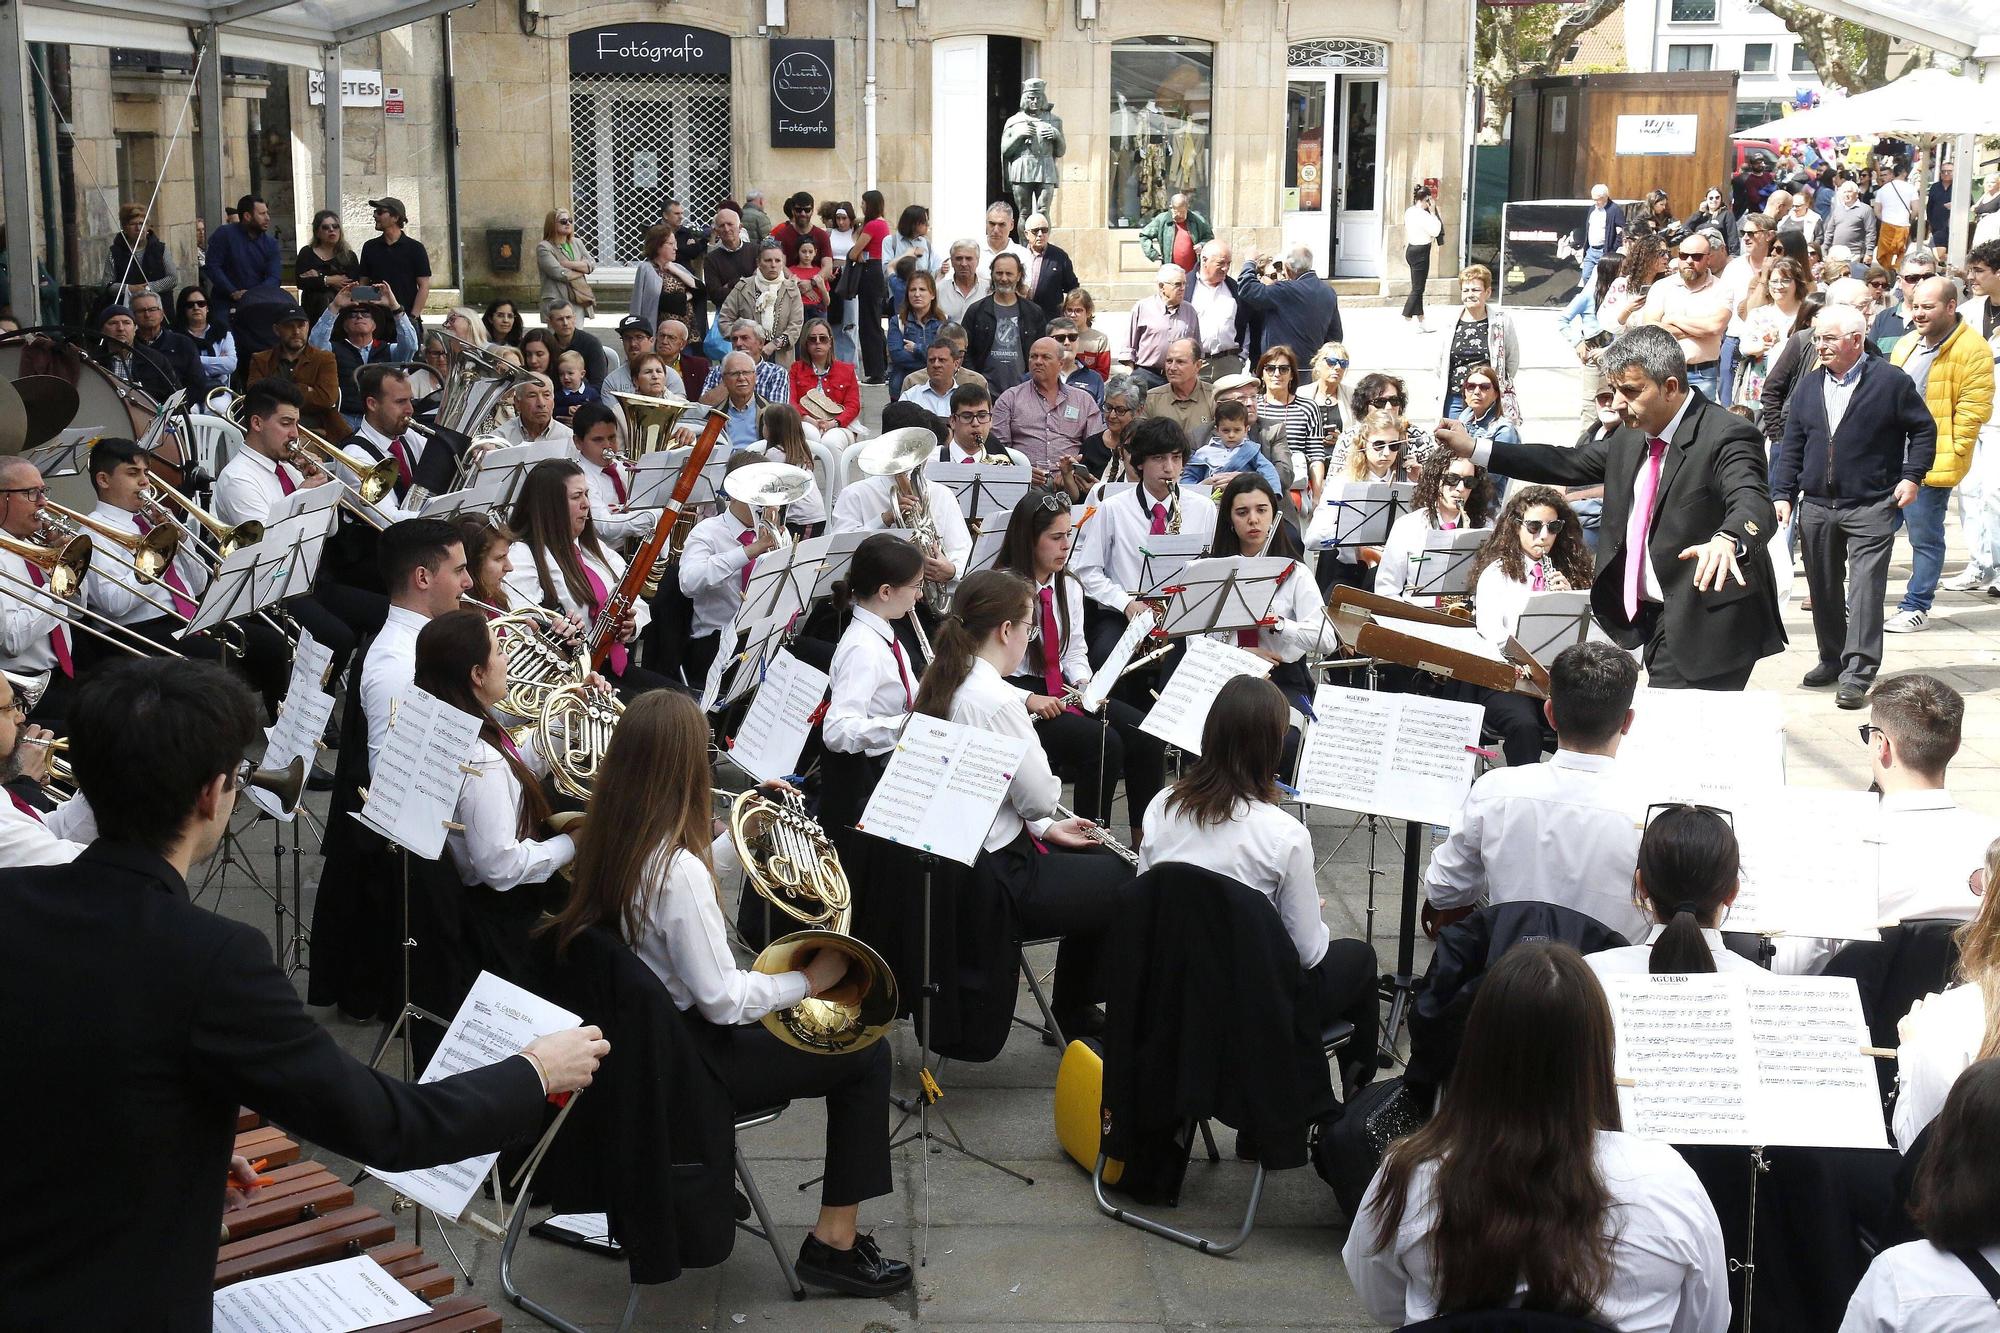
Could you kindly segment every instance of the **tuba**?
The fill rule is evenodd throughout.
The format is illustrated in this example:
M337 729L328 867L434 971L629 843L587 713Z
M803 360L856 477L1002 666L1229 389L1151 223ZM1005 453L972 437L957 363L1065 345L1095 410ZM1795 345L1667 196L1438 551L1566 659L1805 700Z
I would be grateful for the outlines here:
M512 393L515 387L535 374L448 332L435 331L427 336L443 338L446 351L446 364L440 375L439 403L434 418L435 426L471 437L479 434L503 398Z
M806 927L773 941L757 956L752 969L769 975L795 970L794 959L801 950L832 949L847 959L848 970L837 990L766 1015L761 1021L782 1042L812 1054L840 1054L863 1049L881 1038L896 1016L898 995L894 974L880 953L848 933L852 904L850 887L832 844L797 792L781 792L777 799L758 789L736 796L730 812L729 826L752 888L777 909Z
M886 431L882 436L863 445L856 458L856 468L868 476L892 476L900 526L906 526L912 540L927 558L935 558L941 553L941 541L924 482L923 466L937 447L934 433L919 426ZM947 584L926 580L923 600L932 612L942 616L949 609L950 591ZM914 512L905 519L900 518L902 499L914 500Z
M607 396L616 400L625 419L626 439L622 456L628 462L673 446L673 432L680 419L693 405L686 400L613 391Z

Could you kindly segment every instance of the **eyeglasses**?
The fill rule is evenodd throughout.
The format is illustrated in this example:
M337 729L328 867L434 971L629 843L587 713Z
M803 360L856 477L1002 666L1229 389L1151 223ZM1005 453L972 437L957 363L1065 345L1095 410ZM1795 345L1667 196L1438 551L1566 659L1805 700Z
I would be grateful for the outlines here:
M0 489L0 495L23 495L28 496L38 504L47 499L50 489L46 486L32 488L14 488Z
M1372 406L1380 407L1391 406L1400 408L1406 405L1407 400L1404 396L1396 395L1387 395L1385 396L1378 396L1370 400Z
M1118 403L1107 403L1104 409L1105 415L1118 414L1128 416L1133 415L1134 409L1129 406Z
M1473 477L1466 475L1449 473L1440 477L1438 484L1440 490L1449 489L1469 489L1473 482Z
M1856 726L1862 744L1872 747L1874 735L1879 734L1886 736L1886 732L1878 726L1871 723L1863 723Z
M1647 806L1643 822L1649 827L1656 818L1665 813L1673 811L1701 811L1718 817L1734 829L1733 814L1731 810L1716 806L1684 802L1659 802Z
M973 424L986 423L992 421L992 415L990 411L984 412L957 412L953 414L954 419Z
M24 721L28 715L28 710L20 697L16 694L4 704L0 704L0 714L12 714Z
M1054 340L1064 343L1073 343L1078 341L1079 335L1075 333L1056 333L1050 335Z
M1541 520L1521 519L1518 524L1531 536L1539 536L1545 533L1551 536L1559 534L1564 525L1564 520Z

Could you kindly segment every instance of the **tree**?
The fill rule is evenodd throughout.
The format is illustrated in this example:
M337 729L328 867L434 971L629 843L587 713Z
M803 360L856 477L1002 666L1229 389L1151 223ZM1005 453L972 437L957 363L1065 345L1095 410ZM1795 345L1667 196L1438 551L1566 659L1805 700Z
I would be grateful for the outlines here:
M1814 8L1807 0L1758 0L1761 7L1780 19L1797 38L1823 84L1851 95L1876 89L1887 83L1891 37Z
M1476 62L1474 76L1483 91L1484 111L1478 137L1485 143L1499 143L1512 100L1511 86L1517 79L1543 77L1561 66L1570 47L1606 19L1620 12L1625 0L1583 0L1579 3L1489 4L1476 0L1479 5L1476 28Z

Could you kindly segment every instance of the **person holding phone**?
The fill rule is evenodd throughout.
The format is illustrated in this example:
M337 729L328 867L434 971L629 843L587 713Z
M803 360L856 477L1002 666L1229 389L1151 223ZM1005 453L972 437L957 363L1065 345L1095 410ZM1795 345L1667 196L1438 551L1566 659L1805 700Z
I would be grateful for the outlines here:
M1410 291L1402 311L1404 322L1427 334L1430 330L1424 323L1424 288L1428 278L1432 246L1441 242L1443 226L1433 193L1427 185L1420 183L1414 187L1412 204L1405 212L1403 222L1406 245L1405 256L1410 274Z

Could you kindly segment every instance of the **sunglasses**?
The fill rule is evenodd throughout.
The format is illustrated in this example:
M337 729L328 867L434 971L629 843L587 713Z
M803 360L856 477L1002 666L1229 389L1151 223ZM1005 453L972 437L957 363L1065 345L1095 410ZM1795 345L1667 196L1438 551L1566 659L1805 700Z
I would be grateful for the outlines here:
M1057 333L1050 335L1054 340L1064 343L1073 343L1078 341L1079 335L1074 333Z
M1321 361L1330 368L1344 369L1352 363L1346 358L1324 356Z
M1856 726L1862 744L1872 746L1874 736L1878 734L1886 735L1882 728L1870 723L1863 723Z
M1905 284L1915 284L1932 275L1928 274L1901 274L1900 281Z
M1643 822L1649 827L1652 822L1662 814L1672 811L1685 810L1703 811L1721 818L1734 830L1733 813L1730 809L1709 805L1684 802L1659 802L1647 806Z
M1037 228L1032 228L1028 229L1028 235L1044 235L1048 234L1050 229L1046 227L1041 227Z
M1036 508L1041 511L1054 513L1064 510L1068 507L1064 501L1053 494L1045 494L1037 501Z
M1613 392L1600 392L1595 395L1595 402L1600 406L1609 406L1616 402L1616 394Z
M184 308L188 309L199 308L208 308L209 303L202 300L191 300L184 303Z
M1481 379L1467 379L1462 386L1465 390L1477 389L1488 392L1497 392L1496 388L1491 382Z
M1893 284L1887 280L1870 280L1867 285L1871 290L1882 291L1889 290Z
M1523 519L1518 521L1522 528L1532 536L1539 536L1545 533L1551 536L1559 534L1564 525L1564 520L1537 520Z
M1465 475L1449 473L1440 477L1438 485L1440 490L1447 489L1469 489L1473 482L1473 477Z
M1365 448L1369 453L1392 453L1399 447L1400 441L1390 440L1371 440L1366 443Z
M1677 253L1677 257L1683 260L1696 262L1705 260L1708 256L1708 251L1696 252L1691 252L1681 251Z
M1378 407L1387 406L1402 407L1406 405L1407 399L1402 396L1379 396L1370 400L1371 405Z
M1281 374L1289 376L1297 373L1291 365L1280 363L1275 363L1264 368L1262 373L1266 376Z

